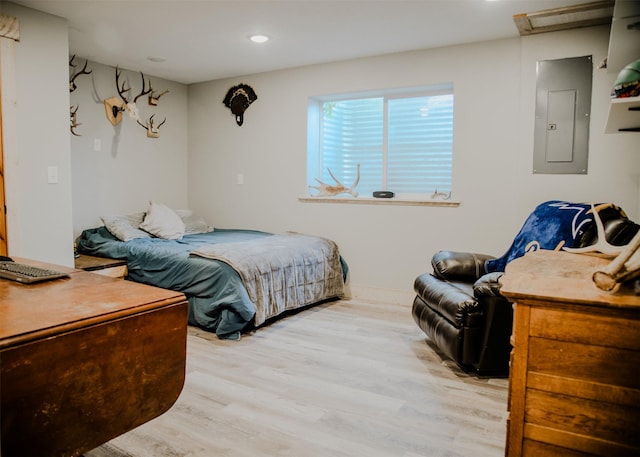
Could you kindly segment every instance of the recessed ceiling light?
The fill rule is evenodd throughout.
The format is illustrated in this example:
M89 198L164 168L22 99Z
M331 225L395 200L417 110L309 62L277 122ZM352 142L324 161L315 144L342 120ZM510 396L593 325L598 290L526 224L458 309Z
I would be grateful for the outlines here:
M166 60L166 58L157 56L149 56L151 57L147 57L147 60L158 63L165 62Z
M269 37L265 35L261 35L257 34L258 35L251 35L249 39L254 42L257 43L264 43L268 41L269 39Z

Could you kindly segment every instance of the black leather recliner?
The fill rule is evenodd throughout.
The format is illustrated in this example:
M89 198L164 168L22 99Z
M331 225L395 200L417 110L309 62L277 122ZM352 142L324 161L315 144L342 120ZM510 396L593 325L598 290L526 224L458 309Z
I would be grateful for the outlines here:
M503 273L497 272L487 274L484 267L485 261L495 257L489 255L448 251L440 251L432 257L433 274L425 273L415 279L414 289L417 294L414 300L412 312L415 321L437 347L448 357L466 369L470 369L482 375L504 376L508 374L509 355L511 348L509 341L511 331L513 312L511 303L500 294L498 280Z
M500 294L500 279L502 272L487 272L485 268L487 261L496 258L489 255L450 251L438 251L431 260L433 272L419 275L414 282L415 297L412 309L413 319L438 349L464 369L485 376L507 376L509 371L510 343L513 313L512 304ZM629 219L618 207L613 206L598 212L603 225L606 240L613 245L621 246L629 243L640 227ZM574 247L590 246L597 241L597 230L595 222L583 227Z

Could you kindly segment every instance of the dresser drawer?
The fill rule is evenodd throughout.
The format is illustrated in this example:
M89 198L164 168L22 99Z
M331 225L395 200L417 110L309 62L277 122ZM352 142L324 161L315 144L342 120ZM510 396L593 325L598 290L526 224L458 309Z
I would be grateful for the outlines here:
M557 308L557 303L555 309L545 308L544 305L531 308L529 335L543 338L595 345L615 347L636 351L640 351L640 322L637 318L633 319L627 318L621 311L614 317L610 310L605 310L600 314L582 311L580 306L574 306L563 309ZM550 302L548 306L554 306Z
M640 360L640 352L606 346L601 346L531 337L529 341L528 371L537 375L534 381L543 375L555 377L554 383L558 383L559 379L573 380L582 384L586 390L588 383L598 383L600 389L606 389L606 385L640 390L640 378L639 374ZM589 398L589 394L577 391L571 394ZM534 386L538 389L554 390L550 387ZM568 386L558 388L568 388Z
M590 451L597 455L616 456L632 456L640 447L640 436L637 432L637 425L640 418L637 406L613 404L597 400L588 400L567 395L528 389L525 407L525 438L560 446L570 445L573 449L586 452Z

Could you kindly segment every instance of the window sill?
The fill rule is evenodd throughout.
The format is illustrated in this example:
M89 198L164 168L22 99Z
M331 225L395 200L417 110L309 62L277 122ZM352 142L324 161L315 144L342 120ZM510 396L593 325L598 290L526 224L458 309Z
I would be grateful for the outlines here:
M457 207L460 206L460 202L448 200L416 199L388 198L360 197L342 197L338 196L334 197L319 197L308 196L304 197L299 197L299 201L303 203L330 203L353 204L378 205L392 205L415 206Z

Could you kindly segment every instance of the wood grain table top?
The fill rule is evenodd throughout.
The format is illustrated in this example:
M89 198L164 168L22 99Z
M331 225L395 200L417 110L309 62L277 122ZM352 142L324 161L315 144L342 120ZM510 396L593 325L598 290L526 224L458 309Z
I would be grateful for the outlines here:
M182 293L94 274L86 271L24 259L15 258L19 262L69 273L70 277L34 284L23 284L7 280L0 280L0 349L9 346L85 326L142 312L186 300Z
M505 274L501 279L501 293L512 299L543 298L549 301L564 302L568 301L585 305L614 308L624 308L640 310L640 297L634 293L630 284L624 284L613 292L607 292L598 288L592 280L593 273L607 265L611 260L600 256L545 250L538 250L510 262L507 266Z

